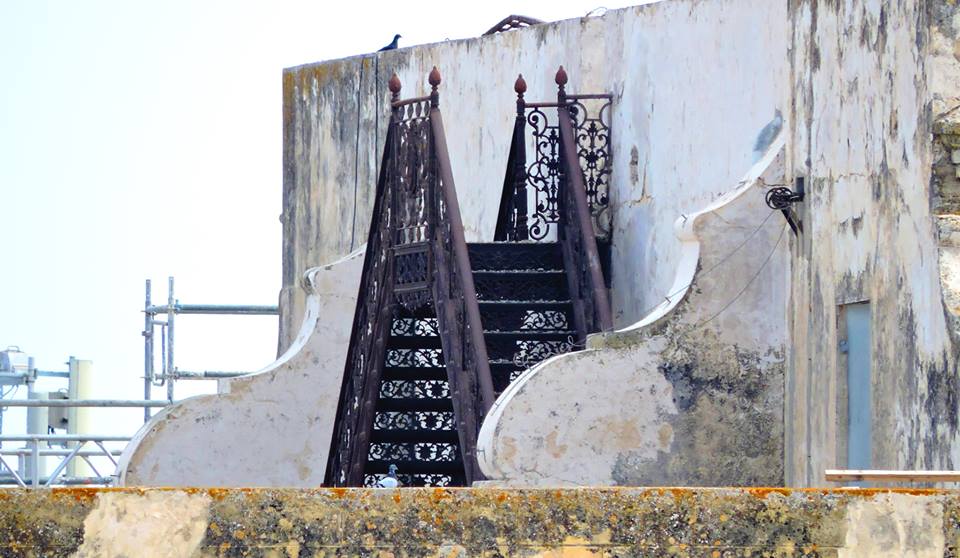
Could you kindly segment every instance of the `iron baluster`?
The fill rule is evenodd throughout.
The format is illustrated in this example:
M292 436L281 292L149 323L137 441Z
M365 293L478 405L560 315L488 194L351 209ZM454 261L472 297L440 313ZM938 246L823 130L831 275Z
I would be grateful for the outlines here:
M429 78L432 89L429 96L400 101L400 82L395 74L390 80L392 111L365 260L326 477L328 485L355 486L375 482L375 475L388 462L403 463L401 479L441 484L468 482L482 478L476 462L476 436L481 420L493 402L493 391L479 311L439 108L440 73L434 68ZM412 369L446 367L446 381L419 378L412 380L383 379L384 366ZM398 344L387 340L425 336L439 337L442 349ZM464 474L443 474L437 464L462 462ZM431 401L452 402L453 416ZM443 436L456 421L456 440L448 440ZM426 431L434 433L430 441L418 441L417 435ZM408 401L419 401L416 411L403 406ZM391 435L373 440L376 432L390 431Z

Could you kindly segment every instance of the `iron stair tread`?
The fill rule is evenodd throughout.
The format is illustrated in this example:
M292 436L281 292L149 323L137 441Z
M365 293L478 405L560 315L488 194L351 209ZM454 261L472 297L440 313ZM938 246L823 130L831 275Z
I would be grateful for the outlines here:
M398 335L391 335L387 342L386 347L387 350L394 349L440 349L442 346L441 338L437 336Z
M563 300L541 301L511 300L487 300L477 301L482 312L485 307L494 308L507 308L520 310L535 309L555 309L559 310L566 309L572 302L568 299Z
M383 380L444 380L448 379L446 367L397 367L389 366L384 368L383 373Z
M494 330L484 330L484 338L499 339L534 340L555 340L566 341L569 337L577 335L575 331L563 330L544 330L531 329L527 330L508 331Z
M467 247L477 247L494 246L498 247L525 246L540 246L548 248L560 246L559 242L553 241L539 241L531 240L521 241L504 241L482 242L468 242Z
M468 243L468 253L472 266L475 271L482 269L499 269L522 260L527 269L563 270L562 252L558 243L518 242L495 242L493 243Z
M399 475L449 474L463 476L463 462L461 457L454 460L443 461L386 460L367 460L364 472L366 474L383 474L388 472L388 468L392 464L397 466Z
M497 269L493 270L489 269L472 270L473 276L482 275L500 276L517 275L528 276L532 275L557 276L562 276L566 273L562 270L546 270L519 268L509 268L507 269Z
M458 430L395 429L376 429L372 431L371 443L459 443Z
M453 404L451 399L447 398L381 398L377 399L376 412L453 412Z

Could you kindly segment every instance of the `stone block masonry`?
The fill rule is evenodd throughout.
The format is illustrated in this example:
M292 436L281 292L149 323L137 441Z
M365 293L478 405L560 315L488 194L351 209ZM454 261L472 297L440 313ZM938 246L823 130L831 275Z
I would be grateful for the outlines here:
M412 489L390 490L350 489L86 489L0 490L0 556L135 556L139 557L240 556L310 557L319 556L440 556L444 557L583 556L625 557L678 556L902 556L925 557L955 556L960 544L960 491L849 490L606 488L501 490L497 489Z

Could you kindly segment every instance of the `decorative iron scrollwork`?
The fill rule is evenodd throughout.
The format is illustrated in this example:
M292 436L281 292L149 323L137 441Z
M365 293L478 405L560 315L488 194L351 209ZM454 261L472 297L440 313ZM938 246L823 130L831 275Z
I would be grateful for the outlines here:
M549 117L544 109L550 107L565 108L572 119L576 141L576 148L596 236L609 237L611 233L611 220L609 212L609 181L612 170L610 131L610 112L613 98L609 95L570 95L562 94L559 103L538 103L526 104L523 98L527 86L520 76L515 86L518 96L518 110L522 115L517 117L511 151L497 231L497 240L543 240L556 235L556 228L561 218L562 190L558 124L555 117ZM519 163L527 160L525 152L528 143L533 146L534 156L532 161L525 165ZM529 136L525 131L529 127Z
M475 442L480 420L493 401L493 391L473 283L439 110L439 73L435 67L428 78L432 88L430 96L400 101L400 79L395 75L389 79L393 107L377 189L373 214L326 477L327 485L354 486L377 481L384 474L387 460L402 461L407 469L400 475L414 485L463 484L482 477L476 464ZM412 348L409 337L438 337L443 348ZM413 372L415 368L447 369L447 381L434 380L435 371ZM424 431L445 441L409 442ZM391 370L389 379L381 379L385 366L407 371ZM442 469L424 465L443 461Z

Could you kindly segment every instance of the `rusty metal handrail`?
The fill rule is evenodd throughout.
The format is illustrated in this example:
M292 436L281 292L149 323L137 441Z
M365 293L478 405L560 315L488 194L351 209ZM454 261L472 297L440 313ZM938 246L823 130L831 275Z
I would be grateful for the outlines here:
M451 224L451 231L456 265L463 284L464 298L471 335L476 348L478 364L477 377L480 387L484 414L492 407L495 398L487 351L485 343L477 296L464 231L441 115L438 106L433 106L430 116L444 199Z
M586 191L575 147L576 143L572 125L572 118L566 105L558 108L560 138L566 183L565 188L568 199L573 201L576 223L563 223L564 238L571 234L580 235L582 254L585 258L586 262L577 262L567 272L568 277L573 276L584 263L587 267L589 283L587 286L593 298L594 316L585 316L589 320L593 319L600 331L608 331L613 329L612 313L603 275L596 238L586 195ZM591 328L586 326L580 335L584 338ZM564 90L561 84L561 96Z
M428 78L432 88L430 96L400 101L401 84L395 73L389 81L392 111L363 270L326 475L327 485L356 486L364 482L383 367L389 362L385 347L395 317L407 311L414 316L431 306L435 310L463 460L466 483L483 478L476 457L476 440L481 420L494 403L494 391L476 292L439 104L440 74L435 67Z
M437 89L441 81L439 72L435 66L428 77L432 88L430 118L433 157L440 186L432 192L440 198L435 203L433 242L436 267L433 284L433 289L440 332L464 465L465 480L468 485L483 478L476 455L476 443L481 421L493 404L495 396L476 292L444 129Z
M597 194L597 174L591 175L593 194L588 192L584 174L589 165L581 169L585 150L595 166L598 158L608 161L610 151L608 144L596 149L593 143L598 123L608 139L608 129L603 126L602 113L612 100L611 94L566 94L567 75L561 65L556 75L558 88L557 102L528 102L523 98L528 86L521 74L513 85L517 96L517 112L494 237L495 241L545 240L552 225L556 226L557 240L561 244L567 283L573 308L573 320L579 341L583 342L588 334L613 329L612 313L600 259L593 217L600 227L600 214L606 206L606 198ZM525 126L532 125L536 151L531 164L527 167ZM608 102L593 120L587 116L582 100L603 100ZM547 123L543 108L557 108L559 123L555 126ZM528 194L532 190L534 194L533 214L528 216ZM586 139L587 145L578 145L578 139Z
M390 259L385 256L390 249L389 242L384 243L384 223L389 204L386 200L388 169L395 147L395 129L389 126L374 198L374 204L352 327L336 415L332 431L324 484L328 486L343 486L356 485L362 482L363 464L366 457L375 410L370 404L370 395L377 389L385 351L384 328L389 328L389 301L392 284L383 278L390 275ZM376 290L375 300L369 300L367 295ZM376 324L368 329L368 321Z

